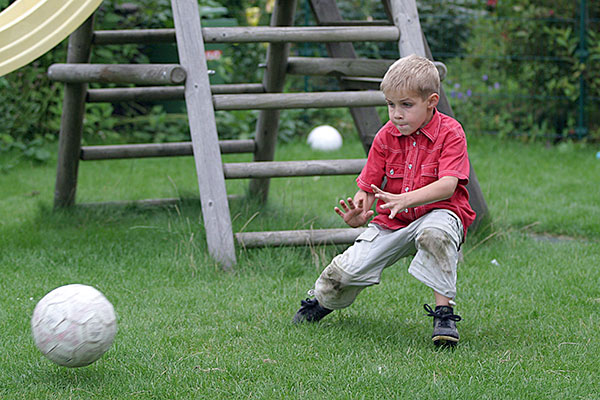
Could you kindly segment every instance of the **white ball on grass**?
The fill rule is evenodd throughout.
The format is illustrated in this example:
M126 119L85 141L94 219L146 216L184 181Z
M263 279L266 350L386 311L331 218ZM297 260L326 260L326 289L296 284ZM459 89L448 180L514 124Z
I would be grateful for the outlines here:
M90 286L78 284L70 284L55 289L48 293L37 303L32 316L31 325L34 341L39 350L50 360L60 365L68 367L79 367L91 364L98 359L109 349L113 342L117 327L114 309L112 305L101 292Z
M342 137L337 129L329 125L322 125L314 128L308 135L307 142L313 150L326 151L332 151L337 150L341 147L343 142Z

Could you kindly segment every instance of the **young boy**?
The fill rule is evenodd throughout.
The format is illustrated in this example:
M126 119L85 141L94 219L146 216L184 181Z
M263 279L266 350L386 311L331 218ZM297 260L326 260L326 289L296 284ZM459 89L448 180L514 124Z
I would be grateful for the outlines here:
M434 64L425 58L412 55L397 60L388 70L381 83L381 89L386 98L389 120L378 132L371 147L366 164L356 181L359 188L353 199L342 200L335 210L350 227L360 227L367 223L375 213L370 209L375 201L377 214L367 228L345 252L335 257L322 273L309 293L315 297L303 300L292 322L317 322L334 310L349 306L363 288L379 283L382 271L403 257L415 254L407 271L434 291L436 310L425 304L426 315L434 317L432 341L436 344L457 344L459 337L455 322L462 318L455 314L453 308L456 291L456 274L459 249L468 227L476 217L469 204L466 186L469 175L469 165L465 135L461 126L456 120L437 111L440 88L439 74Z

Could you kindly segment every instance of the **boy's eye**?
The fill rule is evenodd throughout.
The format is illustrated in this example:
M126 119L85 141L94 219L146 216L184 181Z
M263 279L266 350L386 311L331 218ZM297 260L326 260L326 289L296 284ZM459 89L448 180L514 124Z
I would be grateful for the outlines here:
M408 102L406 102L402 104L403 106L404 107L408 107L406 108L411 107L412 107L413 104Z
M394 105L394 103L390 101L386 101L387 105L393 107Z

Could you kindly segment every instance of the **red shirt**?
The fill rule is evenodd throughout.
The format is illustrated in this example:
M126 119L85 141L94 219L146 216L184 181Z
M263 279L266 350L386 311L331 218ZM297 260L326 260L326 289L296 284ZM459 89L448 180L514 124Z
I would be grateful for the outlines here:
M389 229L395 230L403 228L433 209L446 209L455 213L462 220L465 236L467 229L475 219L475 213L470 206L468 192L465 186L468 182L469 174L469 164L465 134L460 124L454 119L436 110L430 122L418 131L409 136L403 136L390 121L381 128L374 139L366 164L356 181L360 189L372 193L371 184L381 187L383 180L387 178L384 190L396 194L407 192L423 187L445 176L453 176L458 178L458 184L454 193L449 199L411 208L397 214L394 219L389 219L390 210L381 208L378 201L376 207L377 214L372 222Z

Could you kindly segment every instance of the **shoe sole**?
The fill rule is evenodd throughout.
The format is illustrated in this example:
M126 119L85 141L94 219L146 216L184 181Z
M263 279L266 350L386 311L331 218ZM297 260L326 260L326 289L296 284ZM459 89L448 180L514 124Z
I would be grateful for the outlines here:
M438 335L433 337L432 340L436 346L445 345L450 346L454 346L458 343L459 339L451 336L442 335Z

